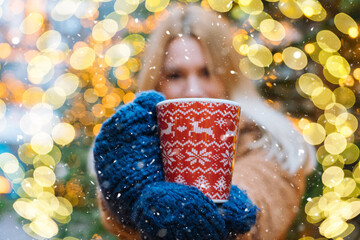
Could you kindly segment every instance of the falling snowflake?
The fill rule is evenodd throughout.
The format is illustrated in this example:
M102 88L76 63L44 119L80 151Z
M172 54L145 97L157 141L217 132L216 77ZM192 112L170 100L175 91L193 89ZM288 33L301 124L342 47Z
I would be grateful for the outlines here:
M215 184L214 188L219 191L223 191L226 190L227 186L226 188L226 182L224 177L222 176Z
M207 189L211 186L210 185L208 181L205 177L206 176L202 175L201 176L197 178L194 184L194 186L201 190L203 189Z
M188 184L187 183L185 179L182 175L178 175L174 180L176 183L184 184Z
M173 151L171 150L173 149L169 149L162 152L162 158L164 162L170 165L177 160L173 157L177 154Z
M195 149L191 149L193 150L190 152L185 152L187 153L189 157L184 161L190 161L191 166L192 165L198 162L199 163L203 165L207 162L211 162L210 161L209 157L211 157L211 152L206 152L206 149L204 149L199 152Z
M223 158L223 159L219 161L222 162L224 165L224 167L229 166L231 167L233 162L233 153L231 150L230 153L227 149L225 153L221 153L221 154Z

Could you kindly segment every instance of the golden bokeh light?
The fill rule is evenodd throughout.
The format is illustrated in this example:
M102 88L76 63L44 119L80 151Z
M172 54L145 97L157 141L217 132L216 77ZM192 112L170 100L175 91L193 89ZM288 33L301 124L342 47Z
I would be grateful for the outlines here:
M326 106L324 110L324 114L326 121L334 125L335 125L335 123L339 117L340 116L342 116L340 119L344 117L342 114L347 114L347 112L346 108L342 105L338 103L330 103L330 104ZM346 115L345 117L342 122L344 122L346 118Z
M293 0L280 0L278 6L279 10L287 17L293 19L297 19L301 17L302 17L303 13L297 1Z
M92 31L92 35L95 40L100 42L109 40L110 39L115 35L118 30L118 25L116 21L112 19L105 19L101 21L100 21L94 26Z
M321 144L324 140L326 135L326 131L325 131L324 127L317 123L310 123L304 127L303 130L303 136L306 142L313 145L317 145Z
M88 68L93 65L93 64L95 60L95 53L93 49L89 47L82 47L77 49L73 52L73 53L70 58L70 63L73 68L77 70L83 70Z
M217 0L208 0L208 3L210 7L216 11L221 12L228 12L233 6L233 1L231 0L223 0L225 1Z
M0 167L5 173L9 174L13 173L17 171L19 167L19 163L17 159L13 154L9 153L4 153L0 154Z
M264 5L262 1L260 0L244 0L242 1L238 1L239 7L240 5L241 10L248 14L252 15L256 15L261 13L264 9ZM224 3L223 5L225 5ZM227 4L226 6L228 6Z
M98 97L95 92L93 88L88 88L84 93L84 97L85 101L89 102L90 103L95 103L98 99Z
M38 167L34 170L33 177L37 184L43 187L51 187L55 182L56 178L55 174L51 168L45 166L41 166L39 167Z
M4 101L0 99L0 119L4 117L6 113L6 105Z
M289 68L296 70L300 70L305 68L308 62L305 53L299 49L295 47L288 47L284 49L282 53L284 62Z
M333 91L336 99L336 102L344 106L344 107L348 109L352 107L355 103L356 99L354 92L350 89L346 87L338 87Z
M249 35L240 33L233 37L232 42L234 48L239 54L244 55L244 56L248 54L250 46L255 45L256 43L256 41L251 37Z
M349 75L350 71L350 66L346 59L341 56L335 55L333 55L328 58L326 62L326 68L329 72L331 74L335 77L340 78L346 77Z
M315 89L324 87L323 86L323 83L321 79L316 75L312 73L304 73L304 74L299 77L301 78L298 78L296 84L298 91L300 94L303 93L304 97L310 97Z
M118 14L117 12L113 12L106 16L106 19L112 20L116 22L118 29L117 27L117 31L119 31L126 27L127 24L129 20L129 18L127 14Z
M342 12L340 13L338 13L334 18L334 22L337 29L341 32L345 34L349 34L349 30L352 29L358 29L357 25L354 19L347 14Z
M74 93L78 87L80 83L79 78L77 75L70 73L66 73L61 75L55 80L54 86L60 88L64 91L65 95L68 96Z
M55 50L60 44L61 42L61 35L58 31L52 30L51 30L44 32L37 40L36 45L39 51L43 51L46 52Z
M148 11L153 12L159 12L165 9L168 5L170 1L171 0L145 0L145 6ZM211 5L210 1L218 1L216 0L210 0L209 3ZM225 1L229 1L230 0L225 0ZM223 0L222 3L224 3L224 1ZM226 4L222 4L225 5L227 5ZM231 0L230 3L232 2Z
M43 237L47 238L51 238L57 234L58 232L58 227L57 225L50 217L46 216L43 215L43 216L35 218L29 225L31 230L37 234Z
M281 23L275 20L271 19L266 19L262 21L260 25L260 30L263 36L271 41L281 41L285 38L286 34L285 29Z
M324 144L325 148L329 153L334 154L338 154L342 153L345 149L347 145L347 141L343 134L337 133L330 133L325 139Z
M116 0L116 1L114 4L114 9L116 13L122 15L126 15L131 13L135 11L137 8L140 2L139 0Z
M77 8L78 4L78 2L77 1L69 0L61 0L63 1L58 1L54 8L52 9L51 14L52 19L53 19L60 22L68 19L73 16Z
M36 12L32 12L23 20L20 26L20 31L25 34L32 34L40 30L44 22L44 19L42 14Z
M125 94L123 98L124 105L125 104L126 104L133 101L135 98L135 94L133 92L129 92Z
M144 50L145 44L145 39L142 35L136 34L131 34L123 39L121 42L121 43L126 45L129 47L130 51L130 56L134 56L138 54Z
M13 205L14 210L22 217L26 219L31 220L35 218L37 214L36 211L32 205L32 201L30 199L24 198L20 198L16 200Z
M22 102L25 106L29 108L41 102L42 102L42 97L44 92L42 88L38 87L31 87L26 90L25 91L22 96Z
M262 12L258 14L253 14L249 16L248 20L251 26L258 31L260 31L260 26L262 22L263 21L268 19L272 20L273 19L269 14L265 12ZM267 29L264 30L267 31Z
M38 55L33 58L30 61L27 68L29 81L34 84L42 84L46 83L50 81L54 73L54 67L49 57L42 55Z
M131 54L131 49L125 44L116 44L108 49L105 54L105 61L107 65L113 67L117 67L122 65L127 62Z
M52 87L48 89L47 89L43 95L42 98L43 103L45 103L49 105L54 109L57 109L63 106L65 102L66 98L66 94L64 90L62 88L58 87Z
M38 195L44 191L43 187L38 184L34 179L29 177L30 178L26 178L21 182L21 186L23 190L29 197L33 197L34 198L38 196Z
M53 128L52 133L52 137L54 141L55 142L59 145L66 145L70 143L74 140L75 136L75 131L74 127L70 124L66 123L59 123Z
M337 36L337 35L332 32L328 30L323 30L319 32L318 32L316 36L316 39L319 46L324 50L328 52L336 52L340 49L341 45L340 39Z
M249 60L255 65L259 67L263 67L268 66L272 63L273 59L273 57L271 51L266 47L262 45L258 44L254 44L249 47L249 50L247 55Z
M0 43L0 59L5 59L10 56L12 50L11 46L7 43Z
M247 58L242 58L239 65L241 71L244 76L252 80L255 80L260 79L264 76L265 72L264 68L255 65Z
M341 183L342 182L344 178L344 174L343 170L340 167L334 166L327 168L322 175L322 181L324 184L325 185L329 187L334 187Z
M315 106L319 108L324 110L329 104L335 103L336 98L332 91L329 88L325 87L319 87L315 89L314 89L311 94L311 98Z
M39 154L46 154L50 152L52 150L53 146L53 141L50 135L46 133L42 132L40 132L32 137L31 140L31 146L34 151Z

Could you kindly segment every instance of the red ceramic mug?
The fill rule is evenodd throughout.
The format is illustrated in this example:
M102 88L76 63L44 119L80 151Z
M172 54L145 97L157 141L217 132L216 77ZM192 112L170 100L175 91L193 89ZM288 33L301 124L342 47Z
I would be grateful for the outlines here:
M207 98L183 98L167 100L158 103L156 107L160 138L160 143L163 167L166 181L180 183L196 187L216 203L226 202L229 197L234 160L240 114L240 107L238 103L227 100Z

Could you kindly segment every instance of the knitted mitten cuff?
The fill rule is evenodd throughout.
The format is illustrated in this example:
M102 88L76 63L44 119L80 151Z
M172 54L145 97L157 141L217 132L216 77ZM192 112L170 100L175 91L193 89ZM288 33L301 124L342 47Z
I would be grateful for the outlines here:
M94 151L95 167L101 191L106 201L116 217L123 223L127 225L134 226L130 220L132 210L132 206L140 195L144 187L152 182L164 181L160 155L159 141L156 117L155 105L166 98L154 91L140 93L135 100L131 103L121 106L115 114L103 123L100 132L96 138Z

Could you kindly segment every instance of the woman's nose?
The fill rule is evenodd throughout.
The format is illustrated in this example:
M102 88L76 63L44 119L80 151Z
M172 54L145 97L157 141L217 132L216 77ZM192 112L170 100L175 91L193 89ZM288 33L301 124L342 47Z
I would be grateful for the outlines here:
M206 97L206 94L204 90L204 87L201 80L198 76L197 76L192 75L187 78L187 86L185 92L185 97L190 98L201 98Z

